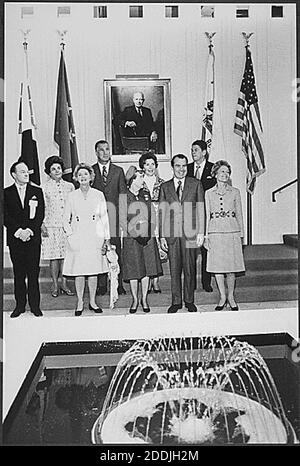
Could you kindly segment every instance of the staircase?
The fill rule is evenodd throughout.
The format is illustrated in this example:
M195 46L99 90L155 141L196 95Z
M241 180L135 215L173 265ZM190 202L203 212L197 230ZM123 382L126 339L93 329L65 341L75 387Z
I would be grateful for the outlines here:
M272 301L293 301L298 299L298 250L294 245L298 243L298 237L294 242L294 235L286 235L284 244L276 244L245 246L244 253L246 273L237 278L236 291L236 298L239 303L263 302ZM48 261L42 261L40 274L41 304L42 310L61 310L74 309L76 304L76 297L59 296L58 298L52 298L50 293L51 287L50 271ZM169 263L163 264L164 274L160 279L161 294L151 294L148 299L151 307L168 307L170 303L170 284ZM4 279L3 288L4 312L14 309L13 282L13 275L9 256L5 253L3 275ZM197 276L197 289L195 293L195 303L199 305L214 304L218 301L217 287L214 278L212 279L213 293L205 293L201 287L201 277ZM124 284L128 294L120 296L116 308L129 308L131 301L129 285ZM97 298L103 308L109 308L109 295ZM74 280L69 280L70 288L74 290ZM200 261L197 268L200 270Z

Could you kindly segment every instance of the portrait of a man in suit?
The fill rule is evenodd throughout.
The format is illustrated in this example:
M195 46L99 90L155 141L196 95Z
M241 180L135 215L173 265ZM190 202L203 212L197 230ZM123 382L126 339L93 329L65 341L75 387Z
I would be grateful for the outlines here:
M121 125L124 129L124 134L128 137L140 137L145 136L149 138L150 143L155 143L157 140L157 133L155 129L152 113L150 108L145 107L144 104L145 98L143 92L135 92L133 95L133 105L125 107L123 111L120 116L119 121Z
M168 154L170 150L170 92L168 80L159 80L151 82L135 81L117 81L107 80L105 91L105 99L107 103L106 112L106 139L110 143L112 150L112 155L116 155L138 153L148 150L152 150L157 154Z

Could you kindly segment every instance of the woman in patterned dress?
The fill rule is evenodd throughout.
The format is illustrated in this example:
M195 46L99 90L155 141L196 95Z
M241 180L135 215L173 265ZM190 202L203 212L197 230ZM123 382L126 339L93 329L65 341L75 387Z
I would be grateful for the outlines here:
M63 229L63 216L66 200L69 193L74 190L73 184L65 181L62 178L64 167L63 160L59 157L54 155L46 159L45 164L45 173L50 177L43 188L45 203L45 217L42 226L42 258L50 261L50 270L53 284L51 294L54 297L58 297L60 292L69 296L75 295L68 287L66 277L62 276L62 270L65 254L66 240L66 236ZM60 288L58 282L61 275L61 286Z
M67 236L67 242L66 253L63 270L63 275L75 277L75 285L77 297L77 306L75 310L75 315L80 316L83 311L83 297L85 285L85 276L88 280L89 298L89 309L97 313L102 313L102 310L96 303L97 274L106 273L109 269L106 252L110 245L110 235L106 201L103 193L100 191L91 187L94 180L95 174L93 168L89 165L85 163L80 163L75 167L73 179L78 182L79 188L69 194L64 213L64 229Z
M223 160L219 160L212 167L212 176L216 177L217 183L214 187L205 192L206 221L206 234L204 246L208 249L207 262L207 271L215 274L216 281L219 289L220 297L219 303L215 309L222 310L228 304L232 310L238 310L234 295L236 273L245 271L245 268L242 249L242 244L244 233L242 209L240 193L238 189L230 185L231 168L228 162ZM227 284L227 298L226 295L225 276Z
M160 256L162 260L166 260L167 256L165 252L160 249L159 235L158 230L158 210L160 189L161 185L164 181L163 179L159 177L157 172L158 164L157 157L151 150L142 154L139 160L139 167L143 170L144 174L144 179L143 188L145 199L150 198L156 214L156 226L155 235L157 240ZM161 290L159 284L159 276L150 279L149 284L149 288L148 292L161 293Z

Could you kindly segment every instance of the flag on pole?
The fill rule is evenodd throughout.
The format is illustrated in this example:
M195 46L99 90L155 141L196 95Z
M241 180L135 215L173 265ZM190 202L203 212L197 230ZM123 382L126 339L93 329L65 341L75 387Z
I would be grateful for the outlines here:
M209 46L209 52L207 64L206 76L204 108L202 123L202 132L201 139L205 141L209 150L212 141L213 121L214 104L215 94L215 56L213 50L213 46L211 43Z
M19 126L18 131L21 136L21 148L19 160L23 161L29 167L29 175L30 181L40 186L40 175L38 155L35 131L36 129L36 125L34 120L33 107L30 86L29 87L28 70L27 43L24 41L24 53L25 69L24 78L21 85L19 108Z
M63 159L64 165L64 173L63 178L67 181L72 181L72 176L74 169L78 163L78 157L75 132L69 88L66 67L64 57L63 48L61 52L58 78L56 107L54 131L54 141L59 145L59 156Z
M258 98L256 90L255 79L251 54L248 45L246 48L246 62L238 100L234 128L234 132L242 137L242 149L247 161L247 191L253 195L257 177L265 172L265 165L263 148L261 142L262 131L263 132L258 102Z

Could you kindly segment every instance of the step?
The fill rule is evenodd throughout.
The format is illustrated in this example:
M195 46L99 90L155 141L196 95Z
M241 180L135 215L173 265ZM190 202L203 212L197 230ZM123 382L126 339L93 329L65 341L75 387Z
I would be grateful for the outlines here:
M244 246L244 253L245 265L247 271L254 270L298 270L298 252L296 248L288 245L281 244L271 245L260 245ZM4 255L3 274L4 279L13 277L13 273L11 263L7 253ZM40 266L40 277L45 278L50 276L49 261L42 260ZM164 275L169 275L169 268L168 263L163 264Z
M245 275L237 277L237 281L239 285L245 287L273 285L283 286L289 284L298 284L298 275L297 270L273 270L263 271L250 269L246 271ZM40 289L41 293L49 294L53 284L49 275L46 277L40 277L39 284L40 282ZM5 278L3 285L3 294L12 294L14 291L13 278ZM171 278L169 272L160 278L160 284L161 288L165 285L170 288ZM74 289L74 279L70 279L68 282L71 289ZM197 277L197 283L200 287L201 279L201 273Z
M277 301L297 301L298 297L298 286L294 284L288 285L282 288L275 286L262 286L258 288L252 287L242 287L237 284L235 295L237 302L243 303ZM41 308L44 310L74 310L76 305L76 297L59 296L58 298L52 298L49 294L41 296ZM149 295L149 305L153 307L167 308L171 303L170 288L162 288L162 293L157 295L153 294ZM214 304L218 302L219 298L216 285L213 283L214 292L208 294L202 290L196 290L195 295L195 301L196 305ZM118 308L129 308L132 300L127 286L127 294L119 297L116 308L116 313ZM3 305L4 311L9 311L13 309L15 304L14 296L11 294L4 296ZM97 301L100 306L106 310L109 306L109 295L97 297ZM88 295L85 293L85 302L88 303Z
M296 234L286 234L282 236L284 237L283 238L284 244L291 246L295 248L298 248L299 244L298 235Z

